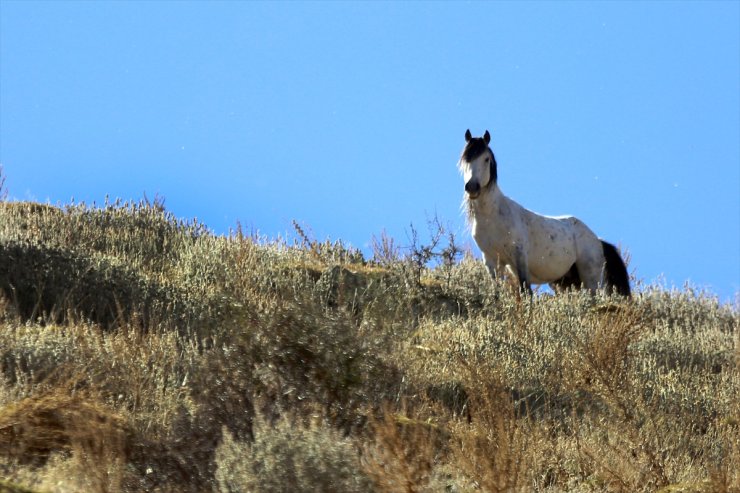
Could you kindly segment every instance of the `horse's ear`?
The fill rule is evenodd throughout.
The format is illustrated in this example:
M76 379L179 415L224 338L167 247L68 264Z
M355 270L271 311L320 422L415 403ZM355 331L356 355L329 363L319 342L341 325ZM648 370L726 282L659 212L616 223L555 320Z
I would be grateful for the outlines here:
M466 142L468 142L472 139L472 135L469 129L467 129L465 134L465 138Z
M484 141L487 145L489 144L491 139L490 134L488 130L486 130L484 135L483 137Z

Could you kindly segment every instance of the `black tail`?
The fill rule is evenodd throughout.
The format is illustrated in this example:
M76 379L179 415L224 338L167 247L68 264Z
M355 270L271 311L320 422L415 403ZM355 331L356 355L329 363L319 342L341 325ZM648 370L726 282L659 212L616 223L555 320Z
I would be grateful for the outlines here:
M602 240L603 251L605 259L605 283L608 290L615 288L617 293L627 297L631 297L631 291L629 283L629 276L624 262L615 246L607 242Z

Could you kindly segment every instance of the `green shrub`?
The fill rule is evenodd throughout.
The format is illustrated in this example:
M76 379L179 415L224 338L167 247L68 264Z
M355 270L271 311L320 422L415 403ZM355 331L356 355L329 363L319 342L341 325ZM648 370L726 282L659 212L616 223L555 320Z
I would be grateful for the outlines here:
M304 427L287 421L280 421L272 428L264 424L258 429L254 442L250 444L234 440L228 432L223 433L223 440L216 453L217 469L216 476L220 493L261 492L328 492L332 491L349 493L358 492L366 493L372 490L372 484L360 466L358 451L351 441L342 437L337 431L318 425Z

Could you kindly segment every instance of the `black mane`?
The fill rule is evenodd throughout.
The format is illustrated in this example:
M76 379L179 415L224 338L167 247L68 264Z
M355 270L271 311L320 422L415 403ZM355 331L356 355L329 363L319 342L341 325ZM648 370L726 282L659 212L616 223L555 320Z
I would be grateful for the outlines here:
M472 138L466 145L463 151L462 155L462 159L467 162L471 162L481 155L487 150L490 150L488 145L483 138Z

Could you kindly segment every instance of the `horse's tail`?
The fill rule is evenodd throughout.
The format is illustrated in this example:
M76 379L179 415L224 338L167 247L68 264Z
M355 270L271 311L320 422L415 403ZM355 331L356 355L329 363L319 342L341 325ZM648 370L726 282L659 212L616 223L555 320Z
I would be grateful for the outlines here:
M614 245L602 240L602 244L605 261L605 283L608 290L615 288L617 293L627 297L631 297L631 291L629 281L629 275L626 266L617 249Z

